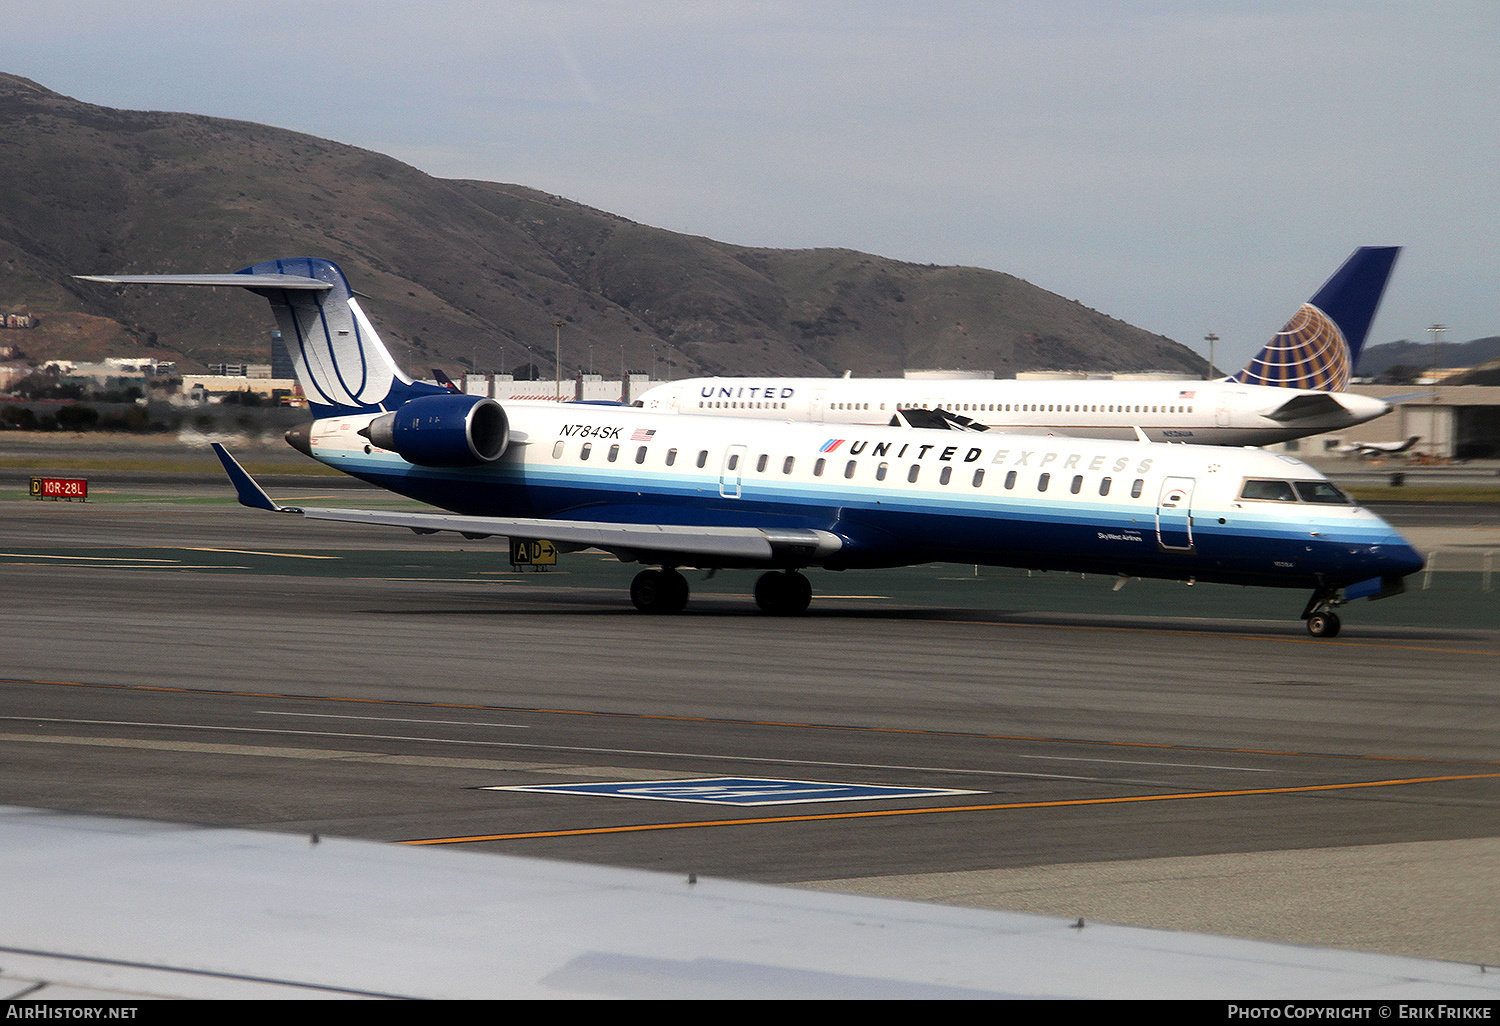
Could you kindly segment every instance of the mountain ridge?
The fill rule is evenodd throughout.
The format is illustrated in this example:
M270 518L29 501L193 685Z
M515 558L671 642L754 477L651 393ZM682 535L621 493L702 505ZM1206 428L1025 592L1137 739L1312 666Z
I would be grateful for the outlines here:
M16 76L0 74L0 154L9 186L0 195L0 308L29 310L41 326L0 336L34 358L70 350L82 356L138 350L187 363L265 361L269 320L255 297L92 285L73 280L73 274L229 271L275 257L326 256L344 268L400 364L424 376L431 365L495 371L530 363L549 376L560 322L563 370L656 367L675 377L689 374L892 375L907 367L947 367L1010 374L1027 369L1202 372L1203 360L1187 348L996 270L908 263L836 247L796 250L747 247L652 227L526 186L436 177L377 152L269 126L186 113L126 111L83 103Z

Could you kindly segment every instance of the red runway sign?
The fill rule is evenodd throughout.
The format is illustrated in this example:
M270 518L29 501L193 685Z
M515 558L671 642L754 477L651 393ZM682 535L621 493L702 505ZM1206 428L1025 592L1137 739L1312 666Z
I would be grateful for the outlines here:
M76 479L33 477L30 483L30 495L34 498L75 500L86 501L88 492L87 479Z

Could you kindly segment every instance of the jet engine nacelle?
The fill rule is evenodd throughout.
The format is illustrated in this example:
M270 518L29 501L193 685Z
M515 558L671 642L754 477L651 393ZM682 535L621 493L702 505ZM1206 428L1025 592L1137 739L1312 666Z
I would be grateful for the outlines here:
M433 467L473 466L496 461L506 451L509 438L508 420L501 406L491 398L458 394L424 396L408 401L394 411L377 417L359 432L380 448L394 451L410 463Z

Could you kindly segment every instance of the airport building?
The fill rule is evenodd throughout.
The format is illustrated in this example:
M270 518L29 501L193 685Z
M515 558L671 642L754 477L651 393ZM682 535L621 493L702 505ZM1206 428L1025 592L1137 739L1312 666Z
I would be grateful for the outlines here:
M578 373L573 380L518 380L507 374L471 374L465 375L462 385L465 394L485 396L499 400L547 400L630 403L650 388L661 383L644 374L626 374L623 381L606 379L600 375Z
M1271 447L1300 456L1318 456L1338 451L1339 447L1358 442L1393 443L1419 437L1411 452L1438 459L1500 459L1500 386L1474 385L1353 385L1349 386L1348 392L1383 399L1396 405L1391 413L1360 425L1331 434L1312 436Z

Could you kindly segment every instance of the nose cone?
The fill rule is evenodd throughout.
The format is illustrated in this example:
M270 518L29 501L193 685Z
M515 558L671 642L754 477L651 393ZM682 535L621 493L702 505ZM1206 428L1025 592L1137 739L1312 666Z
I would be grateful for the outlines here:
M1399 540L1394 544L1382 546L1380 554L1387 566L1380 574L1385 577L1405 577L1422 570L1425 565L1425 558L1410 545L1403 540Z
M284 436L286 442L298 451L310 457L313 455L310 442L310 423L305 423L287 431Z
M1343 406L1347 413L1349 424L1362 423L1384 415L1390 412L1392 408L1390 404L1377 398L1349 393L1339 393L1336 400Z

